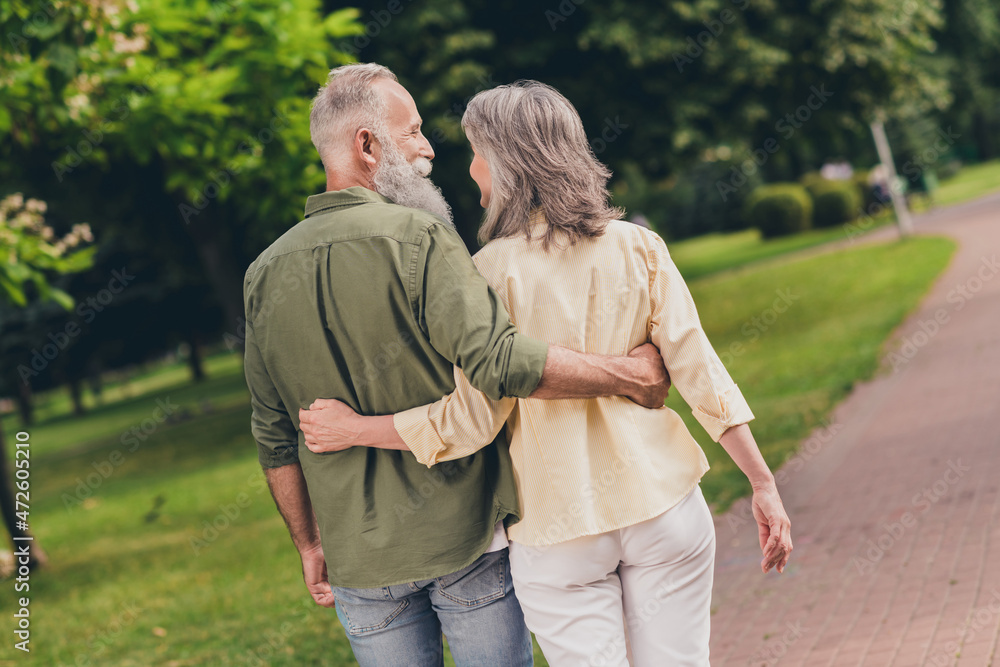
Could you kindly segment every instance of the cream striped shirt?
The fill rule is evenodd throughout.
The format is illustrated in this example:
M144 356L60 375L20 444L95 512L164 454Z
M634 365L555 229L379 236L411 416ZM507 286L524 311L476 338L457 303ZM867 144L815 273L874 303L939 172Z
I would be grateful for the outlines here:
M524 518L508 528L510 540L539 547L613 530L654 518L680 501L709 469L707 459L678 414L666 407L650 411L622 397L554 401L510 398L494 401L473 388L456 366L456 391L437 402L394 415L394 426L418 460L427 465L466 456L488 444L505 425ZM581 352L621 356L649 340L659 347L673 383L715 442L727 428L753 420L752 412L711 346L701 326L693 300L662 239L650 231L627 222L611 221L601 238L581 240L572 246L557 236L561 248L542 249L543 216L532 217L532 242L523 236L493 240L473 257L478 269L502 299L512 319L521 333Z

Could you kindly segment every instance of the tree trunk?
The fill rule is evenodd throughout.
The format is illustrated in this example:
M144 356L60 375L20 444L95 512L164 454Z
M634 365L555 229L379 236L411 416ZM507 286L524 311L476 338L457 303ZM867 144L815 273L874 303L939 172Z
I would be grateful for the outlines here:
M185 227L195 242L198 255L212 289L223 308L225 319L225 331L234 332L239 330L244 315L243 308L242 283L243 273L237 269L234 257L227 244L220 237L218 229L219 225L206 218L197 217L192 219ZM238 337L240 346L242 351L242 337Z
M192 376L193 382L200 382L205 379L205 375L199 341L199 336L193 330L188 333L187 340L189 350L188 361Z
M78 378L72 378L69 382L69 387L71 399L73 407L73 412L74 416L83 416L85 413L85 408L83 404L81 380Z
M978 111L973 114L973 124L978 150L977 158L983 162L992 158L996 155L995 140L994 134L990 130L989 122L982 111Z
M18 382L18 393L16 398L23 426L26 427L33 425L33 393L30 385L27 381Z
M14 545L15 553L18 547L22 546L26 542L12 538L31 537L31 533L25 528L19 527L19 520L16 515L17 510L14 492L14 488L11 483L12 479L5 448L5 442L2 427L0 423L0 510L5 525ZM47 557L38 544L33 538L29 543L29 569L33 570L47 563ZM15 567L18 562L15 557Z

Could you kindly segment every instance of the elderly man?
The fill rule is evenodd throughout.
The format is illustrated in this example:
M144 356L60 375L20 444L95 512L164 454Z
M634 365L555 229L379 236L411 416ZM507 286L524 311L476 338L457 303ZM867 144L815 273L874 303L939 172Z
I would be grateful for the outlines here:
M457 663L468 665L531 665L531 641L510 582L504 524L518 521L520 511L504 436L471 456L428 470L408 452L356 448L333 454L315 454L305 446L298 427L315 397L338 398L362 414L390 414L436 400L454 390L453 366L461 367L472 384L489 397L582 398L621 394L650 407L662 405L669 382L656 349L646 345L621 358L581 354L518 335L500 299L479 274L452 224L449 206L428 178L434 153L421 131L421 119L412 98L389 70L373 63L336 68L313 102L310 131L327 173L327 191L307 199L304 219L274 242L247 270L244 288L247 326L245 369L253 405L252 430L271 492L300 555L306 587L319 605L335 607L361 665L440 665L443 630Z

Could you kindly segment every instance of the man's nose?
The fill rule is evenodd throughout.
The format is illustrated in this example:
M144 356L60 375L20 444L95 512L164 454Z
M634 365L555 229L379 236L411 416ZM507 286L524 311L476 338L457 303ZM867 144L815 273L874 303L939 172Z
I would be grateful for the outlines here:
M428 139L420 132L421 143L419 149L419 155L429 160L433 160L435 156L435 153Z

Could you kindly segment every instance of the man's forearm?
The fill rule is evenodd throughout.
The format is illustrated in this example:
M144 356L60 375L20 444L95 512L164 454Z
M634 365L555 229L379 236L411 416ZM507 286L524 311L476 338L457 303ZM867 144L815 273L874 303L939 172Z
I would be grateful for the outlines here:
M624 395L632 391L632 372L633 366L629 357L616 357L582 353L558 346L550 345L542 377L534 391L530 394L530 398L545 399L566 399Z
M264 469L270 491L275 503L287 526L292 540L300 553L321 544L317 523L308 493L306 482L299 462L276 468Z
M755 491L760 488L774 485L774 477L762 456L752 434L748 424L741 424L727 429L720 438L719 442L740 469L747 477Z

